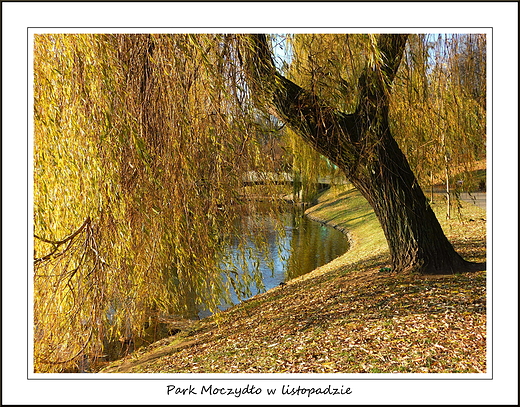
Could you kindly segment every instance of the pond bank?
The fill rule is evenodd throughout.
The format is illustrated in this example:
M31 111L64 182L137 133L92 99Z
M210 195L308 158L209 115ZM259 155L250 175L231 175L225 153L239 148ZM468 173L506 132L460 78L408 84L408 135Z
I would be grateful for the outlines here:
M381 229L369 205L356 190L343 188L327 191L306 213L312 218L346 232L351 242L351 248L346 254L307 274L252 298L225 311L199 321L188 329L151 345L107 366L102 372L127 373L253 373L416 372L482 372L486 370L486 272L449 276L398 275L380 271L389 265L388 249ZM459 218L450 222L440 221L448 237L466 259L485 262L485 212L473 205L463 203ZM444 206L440 204L434 208L440 220Z

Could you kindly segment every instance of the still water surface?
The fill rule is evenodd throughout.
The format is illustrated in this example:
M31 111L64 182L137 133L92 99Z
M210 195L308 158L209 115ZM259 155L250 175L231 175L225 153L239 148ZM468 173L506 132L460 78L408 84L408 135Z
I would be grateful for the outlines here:
M345 235L334 228L325 226L304 216L301 211L289 209L283 216L283 226L285 233L281 237L277 232L273 223L267 218L261 223L268 246L267 256L246 256L245 264L239 260L243 252L239 249L238 244L231 244L223 250L229 259L237 258L232 267L240 274L244 272L243 267L248 267L249 274L257 266L261 274L261 284L252 281L239 289L239 295L232 293L231 298L233 304L222 304L219 309L223 310L234 304L279 285L294 278L305 274L345 253L349 249L348 241ZM255 244L253 239L248 239L246 247L253 254L259 251ZM209 311L200 311L199 317L209 316ZM230 266L222 265L223 269ZM237 267L237 263L243 265Z

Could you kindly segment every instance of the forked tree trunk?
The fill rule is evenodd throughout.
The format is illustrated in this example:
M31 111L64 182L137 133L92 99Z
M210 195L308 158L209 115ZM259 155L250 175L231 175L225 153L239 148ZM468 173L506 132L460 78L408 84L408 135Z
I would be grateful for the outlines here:
M251 89L260 106L267 106L269 111L287 124L304 139L339 167L369 202L381 224L389 245L394 271L415 271L425 274L448 274L469 270L471 266L461 258L447 239L412 171L405 156L398 146L390 131L388 122L389 90L400 63L407 39L407 35L381 35L378 42L381 59L379 65L367 67L360 77L358 83L361 98L354 114L345 114L328 107L313 94L303 89L276 72L271 57L266 37L262 35L251 35L242 53L246 56L245 65Z

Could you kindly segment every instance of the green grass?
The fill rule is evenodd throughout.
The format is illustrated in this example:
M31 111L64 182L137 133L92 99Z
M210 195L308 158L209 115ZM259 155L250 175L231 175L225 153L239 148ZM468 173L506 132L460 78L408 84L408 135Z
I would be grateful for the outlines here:
M321 195L316 205L306 211L306 214L312 219L321 220L325 220L326 224L337 228L344 231L348 234L351 244L349 252L349 259L366 258L368 253L382 253L389 250L381 227L372 209L366 200L354 188L345 186L331 189Z

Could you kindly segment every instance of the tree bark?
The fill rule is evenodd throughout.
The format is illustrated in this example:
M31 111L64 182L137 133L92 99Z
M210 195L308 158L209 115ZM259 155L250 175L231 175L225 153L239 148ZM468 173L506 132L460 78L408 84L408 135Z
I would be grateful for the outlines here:
M454 249L448 240L415 177L404 154L391 134L388 115L390 90L399 66L407 39L407 35L393 35L380 35L378 41L379 61L367 67L360 76L358 82L360 97L355 113L345 114L328 106L309 91L303 89L277 72L272 61L270 49L265 35L248 35L247 46L241 50L252 95L257 104L286 123L305 140L340 168L369 202L380 222L388 242L394 271L414 271L426 274L448 274L468 270L469 266Z

